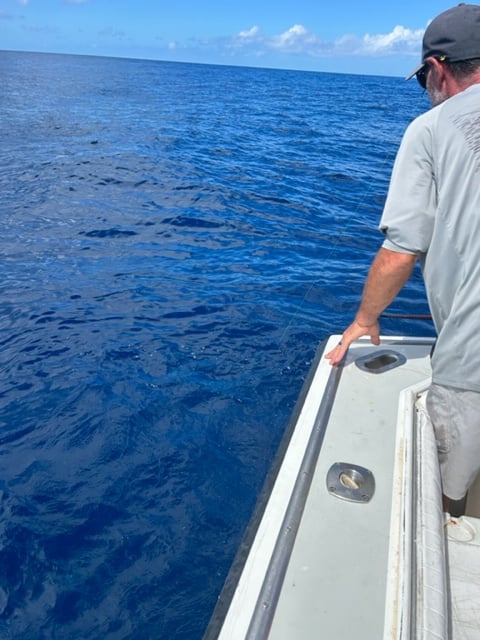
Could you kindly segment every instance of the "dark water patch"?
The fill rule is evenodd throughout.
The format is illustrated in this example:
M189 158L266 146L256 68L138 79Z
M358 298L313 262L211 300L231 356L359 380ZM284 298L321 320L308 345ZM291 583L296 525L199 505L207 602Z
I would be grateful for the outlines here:
M162 223L171 225L175 227L183 227L198 228L213 229L221 227L223 223L219 223L212 221L195 217L179 216L169 218L163 218Z
M93 238L109 238L128 237L138 235L137 232L130 230L124 230L112 228L108 229L98 229L86 232L80 232L80 235Z
M106 352L106 359L109 360L138 359L140 357L138 351L129 349L121 349L119 350L110 350Z

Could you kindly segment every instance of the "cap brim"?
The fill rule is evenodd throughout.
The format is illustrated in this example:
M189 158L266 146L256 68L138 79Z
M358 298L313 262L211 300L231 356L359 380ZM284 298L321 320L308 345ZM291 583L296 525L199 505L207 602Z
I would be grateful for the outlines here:
M425 65L425 62L421 62L409 75L406 76L405 80L409 80L415 76Z

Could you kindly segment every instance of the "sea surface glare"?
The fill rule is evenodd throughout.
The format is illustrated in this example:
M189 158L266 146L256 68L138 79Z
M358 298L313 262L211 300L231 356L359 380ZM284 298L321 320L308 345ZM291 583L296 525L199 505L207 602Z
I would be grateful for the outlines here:
M0 185L2 258L0 264L0 638L9 640L196 640L202 637L319 343L351 321L371 259L382 240L377 228L396 150L406 124L429 106L417 85L402 79L88 57L0 52ZM394 305L399 313L428 313L421 277L418 271ZM384 320L383 333L434 334L428 321Z

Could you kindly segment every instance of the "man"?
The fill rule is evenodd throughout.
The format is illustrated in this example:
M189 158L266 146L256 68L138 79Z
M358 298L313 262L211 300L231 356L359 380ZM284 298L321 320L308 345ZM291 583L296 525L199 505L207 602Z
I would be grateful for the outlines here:
M428 93L433 108L410 124L405 133L397 155L380 227L386 237L373 262L366 281L360 306L353 322L345 331L339 344L325 356L332 365L338 365L352 342L362 336L370 336L372 344L380 344L378 318L399 292L411 274L417 259L421 262L429 304L437 333L437 340L432 359L432 385L428 394L427 405L436 435L442 480L444 509L452 515L461 515L466 493L480 469L480 101L480 5L462 4L442 13L431 22L424 34L421 65L406 79L415 76Z

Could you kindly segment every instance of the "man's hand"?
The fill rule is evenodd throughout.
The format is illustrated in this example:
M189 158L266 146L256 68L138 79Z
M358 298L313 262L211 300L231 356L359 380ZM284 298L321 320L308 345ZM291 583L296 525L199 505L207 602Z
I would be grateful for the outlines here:
M333 365L339 365L351 343L363 336L370 336L372 343L376 345L380 344L378 318L382 312L393 300L410 276L417 259L415 254L397 252L382 247L378 252L371 266L365 285L360 306L354 321L345 331L339 344L324 357Z
M330 361L330 364L334 366L340 363L349 347L354 341L363 336L370 336L371 342L376 345L380 345L380 340L379 336L380 328L378 321L368 326L359 324L356 320L344 332L341 340L334 349L323 356Z

